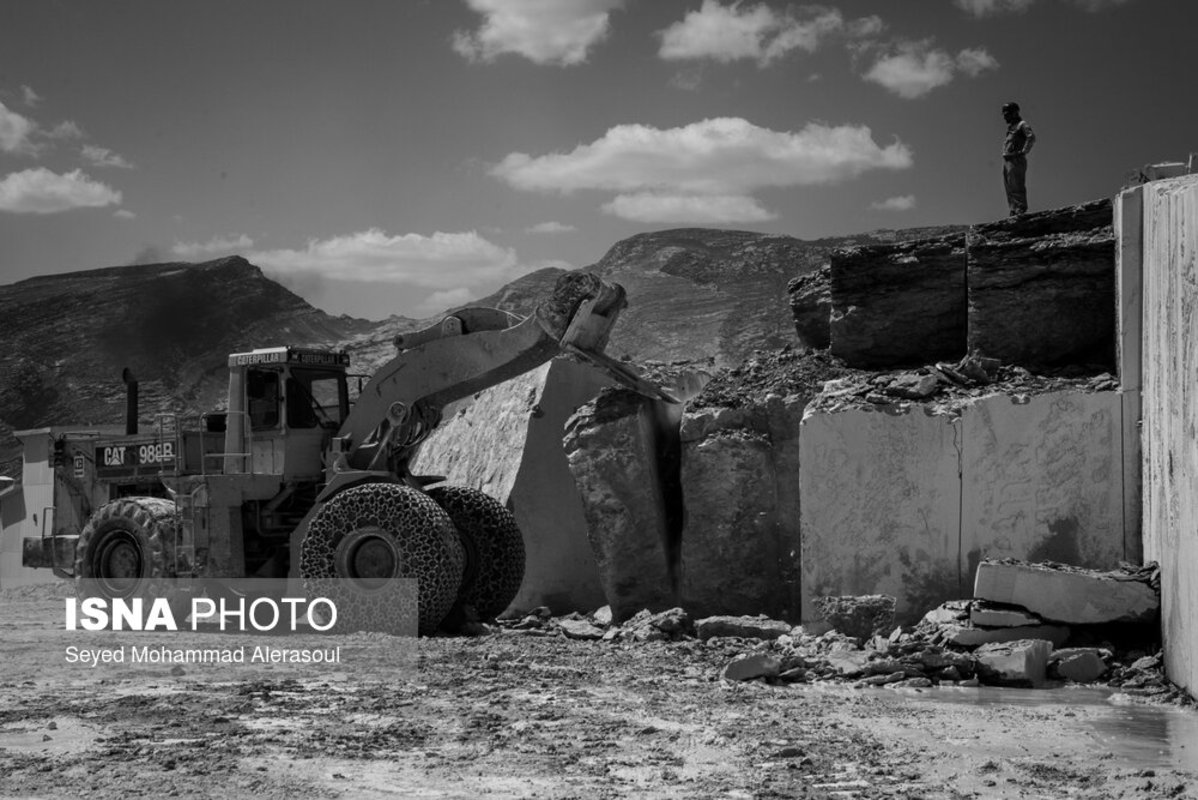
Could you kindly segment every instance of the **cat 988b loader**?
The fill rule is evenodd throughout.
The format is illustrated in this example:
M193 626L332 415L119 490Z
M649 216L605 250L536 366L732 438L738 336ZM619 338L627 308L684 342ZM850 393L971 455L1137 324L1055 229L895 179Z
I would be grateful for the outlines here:
M346 353L308 348L273 347L230 355L227 410L204 415L192 426L181 421L143 436L133 432L57 442L56 471L71 491L62 492L50 534L26 542L26 563L38 562L110 599L164 595L184 609L189 585L212 596L248 577L285 578L323 585L323 594L342 592L337 612L352 626L384 630L387 611L371 599L371 589L395 577L416 578L419 632L433 633L454 609L486 619L501 613L518 592L524 571L524 545L512 514L496 500L472 488L446 485L439 478L412 475L408 462L439 422L446 405L531 370L565 351L586 359L642 394L673 402L673 398L604 353L610 333L626 300L623 288L581 271L564 275L549 298L525 319L491 308L465 308L426 329L396 337L397 352L361 389L351 406Z

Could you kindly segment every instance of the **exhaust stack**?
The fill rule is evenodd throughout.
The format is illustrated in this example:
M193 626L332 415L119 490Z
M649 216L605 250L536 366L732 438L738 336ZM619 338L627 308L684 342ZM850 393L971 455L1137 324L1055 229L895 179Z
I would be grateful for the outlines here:
M127 391L126 404L126 435L134 435L138 433L139 402L138 391L138 381L130 369L127 367L122 370L122 379L126 386Z

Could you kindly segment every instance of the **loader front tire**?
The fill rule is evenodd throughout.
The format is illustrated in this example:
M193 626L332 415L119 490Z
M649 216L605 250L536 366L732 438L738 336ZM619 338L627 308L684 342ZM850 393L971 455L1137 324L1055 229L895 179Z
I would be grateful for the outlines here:
M99 508L88 521L77 542L74 570L78 595L126 600L142 599L144 608L156 598L164 597L168 600L175 623L181 628L190 610L190 582L180 578L175 549L180 530L176 505L168 499L152 497L129 497L110 502Z
M505 610L516 597L524 577L526 552L523 537L513 514L496 499L480 491L468 487L443 485L429 489L428 494L451 518L462 540L467 555L465 571L457 599L461 606L471 606L479 619L492 619Z
M337 608L337 631L369 630L403 634L416 629L424 636L434 633L454 603L460 587L464 563L463 547L450 517L427 495L412 487L394 483L372 483L351 488L332 498L311 520L301 546L300 573L309 597L328 597ZM410 583L393 578L416 578L415 593Z

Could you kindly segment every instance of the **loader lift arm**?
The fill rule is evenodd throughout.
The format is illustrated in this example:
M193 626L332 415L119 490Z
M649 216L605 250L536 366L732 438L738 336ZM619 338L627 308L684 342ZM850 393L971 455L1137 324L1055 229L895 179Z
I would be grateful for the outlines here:
M407 463L417 446L435 429L447 404L530 371L563 352L572 352L612 375L616 380L642 394L670 402L678 401L603 352L619 314L627 303L622 286L605 283L592 273L568 273L559 278L552 297L539 305L525 320L494 308L466 308L426 329L395 337L400 352L374 374L338 433L340 453L330 466L330 480L336 471L389 469L400 477L407 478Z

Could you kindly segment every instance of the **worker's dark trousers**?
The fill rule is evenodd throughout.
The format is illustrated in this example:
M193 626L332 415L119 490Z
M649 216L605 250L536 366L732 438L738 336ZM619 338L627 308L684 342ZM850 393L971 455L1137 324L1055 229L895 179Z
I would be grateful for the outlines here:
M1004 184L1010 217L1027 212L1026 172L1027 168L1027 161L1026 156L1019 155L1004 158L1003 171Z

